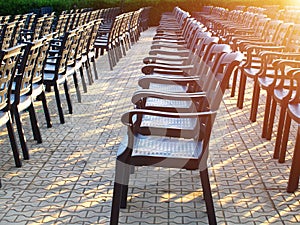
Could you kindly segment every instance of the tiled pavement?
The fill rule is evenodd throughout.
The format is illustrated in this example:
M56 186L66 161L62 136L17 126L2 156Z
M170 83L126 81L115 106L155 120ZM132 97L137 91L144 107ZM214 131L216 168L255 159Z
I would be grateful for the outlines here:
M43 140L43 144L36 144L31 135L28 116L24 113L25 130L31 157L29 161L23 161L23 168L15 168L5 129L0 131L1 158L0 163L0 174L3 186L0 190L0 224L107 224L109 220L114 172L115 156L118 144L126 130L120 122L121 114L132 107L130 102L132 94L137 88L137 81L141 74L142 58L148 54L154 29L152 28L142 34L141 39L127 52L127 56L120 61L113 71L109 70L106 55L98 59L97 63L100 79L95 81L82 96L82 103L77 103L74 88L71 89L74 108L74 113L70 115L66 113L66 124L59 124L52 93L47 94L53 121L53 128L46 128L41 105L36 103ZM286 163L280 164L272 158L275 132L271 141L260 138L264 103L264 98L262 94L257 123L250 123L248 119L251 96L250 86L248 86L245 106L242 111L236 108L236 97L229 97L229 91L225 93L224 102L221 106L214 128L210 148L210 166L209 170L218 224L300 224L300 191L290 194L285 191L289 172L296 128L294 123L290 137L289 150ZM207 224L207 220L198 173L181 170L149 168L138 168L131 178L129 193L128 208L121 210L120 224Z

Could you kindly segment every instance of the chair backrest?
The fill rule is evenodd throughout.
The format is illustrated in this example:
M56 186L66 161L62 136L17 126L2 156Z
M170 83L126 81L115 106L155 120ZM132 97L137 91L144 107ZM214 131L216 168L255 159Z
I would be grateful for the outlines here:
M40 40L33 43L34 42L29 42L27 43L22 56L18 67L17 74L15 77L14 82L14 87L13 92L15 95L14 104L18 104L20 99L20 96L28 94L30 94L32 90L32 78L34 70L36 60L38 57L39 48L41 48L42 44L42 40Z
M14 78L19 60L22 54L22 50L24 46L25 45L19 45L14 47L3 50L0 51L0 102L0 109L3 109L10 106L10 94L12 85L12 81Z
M50 15L45 17L44 18L44 22L42 28L40 32L40 34L39 38L45 37L46 36L50 34L51 32L52 34L52 26L54 22L54 15Z
M80 40L83 40L82 34L83 32L83 27L78 27L78 28L71 31L69 37L69 38L71 42L69 49L67 60L67 65L70 66L75 66L77 56L79 53L81 58L81 53L82 43L84 43Z
M43 81L43 76L44 68L46 63L46 59L50 45L50 43L53 39L55 35L55 33L51 33L49 34L44 36L41 40L43 40L42 46L39 48L38 57L36 58L34 70L32 77L32 85L36 84L37 83L41 84Z
M300 44L299 39L300 41L300 24L294 24L292 29L287 39L287 42L285 51L290 52L300 52Z
M25 21L24 19L19 21L16 24L16 25L12 38L11 36L12 42L11 40L11 45L10 47L16 46L20 41L21 39L21 31L24 29L25 25Z
M274 38L273 42L277 45L285 45L287 44L287 40L289 35L292 30L293 26L293 24L289 23L282 23L278 28L274 36Z
M11 17L11 15L6 15L8 16L0 16L0 24L4 24L8 23Z
M116 16L115 20L114 20L109 34L108 41L111 45L118 37L119 31L121 26L124 15L125 14L121 14L117 16Z
M129 26L129 24L132 14L132 12L129 12L121 14L122 16L121 24L120 25L118 34L117 34L120 38L124 36L128 30Z
M231 52L230 46L226 44L216 44L212 42L207 46L207 48L205 54L198 64L198 70L196 74L199 76L199 87L200 85L202 91L207 91L209 88L210 76L214 76L217 72L218 67L220 58L224 53L227 53Z
M71 47L71 46L76 35L76 30L71 30L73 31L66 32L63 36L61 41L59 41L58 45L54 43L57 41L54 39L50 46L54 44L57 48L58 46L58 51L56 54L57 58L55 66L55 75L54 79L58 79L58 75L61 74L65 74L68 64L68 60Z
M293 80L296 81L296 92L295 94L290 101L290 104L300 104L300 68L299 70L294 72L293 76ZM300 60L299 63L300 65ZM299 112L294 112L297 113ZM299 66L298 67L299 69Z
M65 31L66 31L66 27L68 22L69 14L60 14L56 24L55 31L56 32L58 36L60 36L64 35Z
M195 56L192 62L193 62L194 66L195 64L194 69L193 69L191 74L198 75L203 74L201 73L208 69L208 65L206 64L208 57L209 54L214 54L210 51L214 50L210 48L213 46L213 45L218 43L219 39L218 37L211 37L207 35L206 36L202 36L198 41L198 42L195 47Z
M254 27L254 31L255 35L262 36L263 38L264 31L267 25L270 21L272 19L268 18L260 18L255 22Z
M275 39L276 34L280 26L283 22L279 20L272 20L269 22L268 23L263 32L263 37L264 41L269 42L273 42Z
M7 24L6 24L4 28L4 32L1 44L1 49L7 49L13 46L13 40L15 32L18 22L12 22Z
M87 52L91 52L94 51L94 43L97 36L97 32L99 28L101 23L102 23L102 19L98 19L91 22L93 24L91 33L90 34L90 38L88 39L87 46Z
M217 61L217 62L212 70L212 73L208 73L206 77L206 93L207 99L209 103L209 108L211 111L218 110L219 107L223 96L225 91L228 86L229 80L231 75L233 71L242 61L243 57L244 57L242 53L238 52L226 52L221 55Z
M33 26L33 30L32 30L33 32L29 40L28 39L28 37L25 37L25 39L29 41L34 41L39 39L41 35L41 31L42 31L45 18L46 17L39 17L36 21L34 25Z

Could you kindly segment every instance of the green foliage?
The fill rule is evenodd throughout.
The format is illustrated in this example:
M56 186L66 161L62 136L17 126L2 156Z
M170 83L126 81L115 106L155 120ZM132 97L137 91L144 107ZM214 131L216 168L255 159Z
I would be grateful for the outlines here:
M80 8L89 8L98 9L111 7L122 6L123 11L128 11L135 10L141 7L148 6L153 6L150 16L150 24L155 25L159 20L162 12L171 11L175 6L179 6L183 9L190 12L196 11L200 11L203 5L208 5L219 6L231 9L238 5L253 6L260 6L270 4L275 4L283 6L283 5L292 3L293 0L276 0L278 1L270 0L264 0L263 2L260 0L253 0L249 1L243 0L229 0L225 1L221 0L0 0L0 15L11 15L22 14L30 12L34 9L38 9L42 7L46 7L48 6L52 7L55 12L60 13L61 11L71 9L75 7Z

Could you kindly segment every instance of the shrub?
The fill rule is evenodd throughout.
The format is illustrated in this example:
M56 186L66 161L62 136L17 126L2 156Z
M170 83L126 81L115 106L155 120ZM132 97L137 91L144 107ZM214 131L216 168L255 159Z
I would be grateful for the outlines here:
M141 7L148 6L152 6L153 8L150 15L150 24L155 25L159 20L161 13L167 11L171 11L175 6L179 6L185 10L191 12L195 11L199 11L203 5L209 5L225 7L229 9L233 9L236 5L243 5L247 6L251 5L256 6L260 6L269 4L273 4L284 5L292 4L294 0L276 0L278 1L270 0L264 0L263 2L260 0L254 0L250 1L242 0L229 0L225 1L221 0L2 0L0 3L0 15L11 15L22 14L27 13L39 8L51 6L55 12L59 13L64 10L72 9L76 5L77 8L90 8L97 9L120 6L123 6L123 11L128 11L135 10Z

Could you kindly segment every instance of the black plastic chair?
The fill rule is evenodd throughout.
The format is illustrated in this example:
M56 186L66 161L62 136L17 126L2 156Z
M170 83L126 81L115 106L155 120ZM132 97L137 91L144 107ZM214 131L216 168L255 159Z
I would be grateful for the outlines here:
M68 81L66 73L68 57L74 37L76 36L75 30L70 32L66 32L62 38L58 40L54 39L51 43L46 60L46 64L44 70L44 75L43 80L45 87L46 85L46 90L50 90L52 86L54 88L55 96L56 101L60 120L60 123L64 124L65 122L63 110L61 104L60 94L59 89L59 85L63 84L69 112L72 115L73 111L71 99L69 92Z
M138 166L147 166L171 168L177 168L191 170L199 170L208 217L210 225L217 224L216 220L210 186L207 164L209 140L213 125L216 116L216 112L219 107L224 92L229 80L232 71L222 75L223 68L221 63L231 62L229 68L234 69L241 61L243 56L239 53L224 53L220 59L220 64L218 76L223 75L222 82L211 75L210 84L209 96L204 94L201 98L206 98L210 100L202 102L202 108L198 111L192 111L184 113L168 112L161 110L136 109L125 113L122 117L122 122L128 126L128 130L127 135L119 147L117 155L115 179L110 224L118 224L119 212L120 208L125 208L127 204L127 198L129 177L133 167Z
M45 115L48 127L51 127L51 121L45 95L44 88L42 81L42 73L43 71L45 58L49 44L48 45L47 39L39 39L34 42L30 42L21 45L23 50L23 52L19 62L16 74L13 80L13 84L10 98L11 104L11 111L13 116L14 116L19 136L22 149L26 154L25 159L29 159L29 155L28 151L24 132L21 118L21 114L27 111L29 112L29 116L32 128L33 136L38 143L42 143L42 139L37 119L36 113L34 107L34 101L38 98L42 101Z
M11 119L12 119L10 111L10 95L11 89L17 66L17 64L22 54L22 50L23 46L19 46L11 48L5 50L0 50L0 61L1 59L0 68L0 88L1 86L0 93L0 126L6 125L11 145L16 166L20 168L22 164L19 155L18 147L17 146ZM23 152L24 159L27 159L28 153L26 150L28 148L22 148Z

